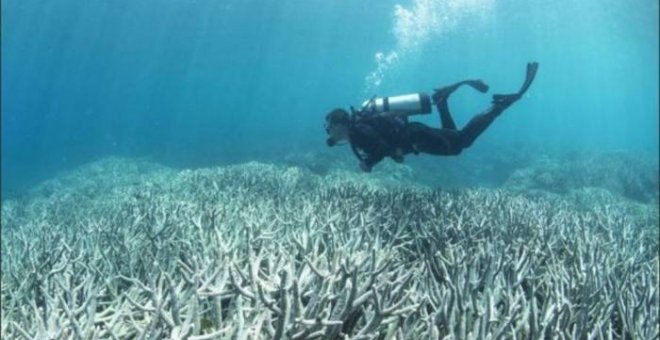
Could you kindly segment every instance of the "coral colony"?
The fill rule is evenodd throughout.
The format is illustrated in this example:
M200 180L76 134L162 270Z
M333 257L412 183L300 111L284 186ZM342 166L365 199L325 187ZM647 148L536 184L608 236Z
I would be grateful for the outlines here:
M238 166L179 172L151 169L145 165L116 159L103 161L36 190L31 196L2 203L2 339L520 339L655 339L659 338L658 245L657 204L641 208L623 204L605 204L581 210L559 198L539 198L497 189L465 189L450 191L386 186L338 175L322 177L297 168L250 163Z

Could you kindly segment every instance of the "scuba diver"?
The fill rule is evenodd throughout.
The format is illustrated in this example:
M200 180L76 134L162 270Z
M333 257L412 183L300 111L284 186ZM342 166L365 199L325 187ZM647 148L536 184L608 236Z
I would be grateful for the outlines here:
M506 109L522 97L533 81L539 65L537 62L527 63L526 79L518 92L511 94L493 94L492 105L484 112L473 117L461 130L457 130L449 111L448 102L449 96L462 85L467 85L482 93L488 92L489 87L482 80L466 80L435 90L431 98L426 94L420 93L393 97L373 98L365 102L359 111L351 107L351 114L341 108L335 109L326 115L325 129L328 135L327 144L330 148L344 141L349 143L354 153L360 162L360 168L367 173L386 156L401 164L406 154L412 153L416 155L420 152L435 155L458 155L473 143L480 134ZM439 112L442 129L433 128L418 122L407 122L410 115L431 113L431 101L435 104Z

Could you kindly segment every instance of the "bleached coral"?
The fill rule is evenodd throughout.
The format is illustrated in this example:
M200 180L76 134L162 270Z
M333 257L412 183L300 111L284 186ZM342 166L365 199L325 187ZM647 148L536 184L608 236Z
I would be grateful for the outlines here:
M615 206L604 205L600 210L577 211L564 200L532 200L499 190L438 191L419 188L391 188L333 177L318 177L299 169L252 163L243 165L181 172L164 176L158 173L137 183L125 182L81 201L77 187L51 193L50 199L3 203L2 237L2 338L114 339L333 338L477 338L562 336L566 338L608 337L649 338L658 337L658 220L637 220Z

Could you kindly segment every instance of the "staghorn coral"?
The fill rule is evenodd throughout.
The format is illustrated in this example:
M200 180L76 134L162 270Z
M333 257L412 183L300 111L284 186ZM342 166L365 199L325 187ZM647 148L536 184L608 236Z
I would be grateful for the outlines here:
M507 188L521 192L566 194L571 191L586 188L599 188L608 190L613 194L637 202L657 205L660 185L658 181L659 177L657 160L653 160L622 152L612 152L593 155L576 154L570 157L542 158L527 167L514 172L504 184Z
M70 187L44 197L2 203L2 311L0 335L4 338L47 339L261 339L305 339L536 338L658 338L658 217L637 218L620 205L605 204L591 210L576 210L567 200L531 199L498 190L439 191L416 188L391 188L339 177L317 177L299 169L250 163L228 167L154 175L108 187Z

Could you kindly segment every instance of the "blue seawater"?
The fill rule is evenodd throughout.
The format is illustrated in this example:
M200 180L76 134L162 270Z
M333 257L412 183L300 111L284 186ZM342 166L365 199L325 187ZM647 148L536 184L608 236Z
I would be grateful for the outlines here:
M364 1L342 0L58 0L54 1L6 0L2 2L2 194L7 198L61 172L109 156L144 158L177 167L191 168L258 160L278 162L290 152L320 152L326 150L322 118L331 108L357 105L374 94L391 95L430 90L440 85L467 78L483 78L491 87L491 93L514 91L523 79L525 63L533 60L541 63L537 80L524 98L506 113L472 146L471 155L487 155L495 149L568 150L620 151L648 154L658 162L658 1L641 0L392 0ZM462 90L451 101L458 126L489 105L490 96ZM419 120L438 125L436 114ZM346 149L332 152L351 153Z

